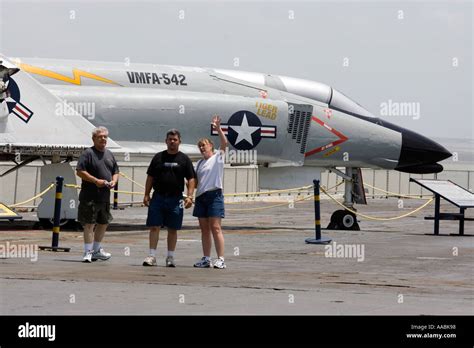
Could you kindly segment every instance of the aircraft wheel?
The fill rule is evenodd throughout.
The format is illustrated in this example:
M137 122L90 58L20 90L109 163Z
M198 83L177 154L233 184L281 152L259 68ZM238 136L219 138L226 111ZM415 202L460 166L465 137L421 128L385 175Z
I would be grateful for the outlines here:
M337 210L332 214L330 222L326 229L333 230L360 230L357 220L356 215L346 210Z

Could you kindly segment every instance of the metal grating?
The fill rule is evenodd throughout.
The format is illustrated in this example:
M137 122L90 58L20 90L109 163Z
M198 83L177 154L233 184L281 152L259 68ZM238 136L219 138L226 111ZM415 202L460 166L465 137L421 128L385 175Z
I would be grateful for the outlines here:
M306 149L307 138L309 131L311 120L312 110L312 106L308 105L289 104L291 110L293 110L293 113L289 113L287 130L293 140L295 140L297 144L301 144L300 153L304 153Z
M293 130L295 118L295 116L294 111L293 113L289 113L288 124L287 130L289 134L291 134Z
M305 153L306 149L307 138L310 126L312 113L306 112L305 118L305 122L303 126L303 134L302 138L301 145L300 153Z
M295 123L293 129L292 135L292 139L296 140L299 128L300 121L301 117L301 113L298 109L298 111L295 111Z

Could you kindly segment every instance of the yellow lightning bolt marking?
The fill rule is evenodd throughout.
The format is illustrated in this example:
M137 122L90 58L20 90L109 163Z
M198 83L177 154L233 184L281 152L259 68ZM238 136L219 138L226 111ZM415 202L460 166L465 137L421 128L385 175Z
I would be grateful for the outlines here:
M103 82L116 85L120 85L118 83L91 73L86 72L78 69L73 68L73 78L48 70L22 63L17 65L23 70L29 73L35 74L43 76L73 84L77 85L81 85L81 77L84 77Z

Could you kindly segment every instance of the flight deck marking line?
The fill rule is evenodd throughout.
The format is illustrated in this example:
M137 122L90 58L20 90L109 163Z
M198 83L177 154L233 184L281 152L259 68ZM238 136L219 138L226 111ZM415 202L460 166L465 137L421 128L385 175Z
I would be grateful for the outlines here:
M313 114L312 119L312 120L316 122L323 127L328 130L339 138L339 139L335 141L309 151L305 153L305 157L308 157L312 155L338 145L341 144L347 140L348 140L348 137L347 137L340 132L326 124L315 116Z
M72 84L78 85L82 85L81 77L85 77L91 79L107 83L116 85L121 86L121 85L113 81L91 73L81 70L74 68L72 70L73 78L51 71L23 63L17 65L26 72L43 76L62 81Z

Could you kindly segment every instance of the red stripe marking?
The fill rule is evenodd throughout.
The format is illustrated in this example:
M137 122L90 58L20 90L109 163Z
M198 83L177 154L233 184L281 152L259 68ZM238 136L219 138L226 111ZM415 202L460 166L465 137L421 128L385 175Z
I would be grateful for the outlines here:
M29 115L19 108L17 107L19 106L15 106L15 109L22 114L27 118L29 117Z
M340 144L348 140L348 138L340 132L333 128L327 125L322 121L316 117L312 115L312 120L316 122L323 127L327 129L332 133L336 135L339 139L335 141L320 147L314 149L305 153L305 157L308 157L314 154L335 146Z
M17 111L21 113L26 117L30 116L29 115L21 109L17 106L19 105L15 105L15 109L17 109Z

